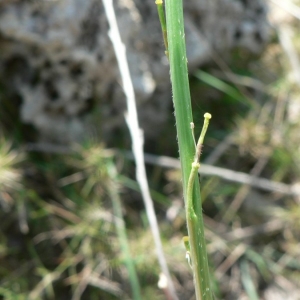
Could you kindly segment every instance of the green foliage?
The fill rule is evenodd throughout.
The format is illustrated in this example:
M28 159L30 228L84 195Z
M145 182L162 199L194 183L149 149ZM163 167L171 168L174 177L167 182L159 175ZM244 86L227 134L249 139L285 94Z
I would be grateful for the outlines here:
M102 145L89 142L71 149L69 154L25 153L26 144L31 138L16 116L18 108L12 100L2 101L5 94L1 85L0 110L0 125L2 134L0 140L0 299L132 299L131 276L126 265L128 257L121 246L120 236L116 230L113 203L116 196L121 200L127 237L140 285L143 299L165 299L164 293L157 288L159 271L154 248L136 182L132 180L133 163L117 156ZM235 49L227 62L236 80L232 81L215 65L206 65L199 80L192 77L191 91L193 100L194 118L198 123L207 107L214 117L203 150L203 158L225 146L213 164L226 169L250 173L262 156L266 156L266 164L257 176L297 186L299 182L299 121L290 117L295 110L288 105L299 98L300 89L293 79L290 64L286 55L282 51L278 39L274 38L259 57L254 57L239 49ZM299 296L300 268L299 235L299 195L287 195L276 192L266 192L214 177L201 177L202 199L208 255L211 263L213 291L219 299L229 300L244 297L251 299L263 298L265 291L274 287L273 282L278 283L281 290L291 295L294 289ZM157 166L147 170L162 234L164 248L180 299L192 299L194 291L190 266L184 259L185 251L181 239L186 233L180 176L178 171ZM178 150L169 138L175 137L173 120L162 129L163 133L154 144L162 150L161 154L172 153L177 156ZM187 147L181 150L190 161L184 175L185 183L189 176L193 152L187 149L194 148L189 123L193 120L190 115L183 122L185 126L182 133L188 141ZM241 205L228 221L225 217L232 204L240 201ZM120 141L128 139L126 135L116 137L115 145L122 146ZM189 97L183 92L178 99L182 102ZM110 167L116 168L117 173L112 176L108 171ZM227 144L223 141L229 134L233 137ZM246 98L251 100L255 105L248 105ZM236 248L245 250L239 253L233 252ZM177 85L183 89L186 81Z
M257 295L256 288L253 281L251 276L250 271L249 265L247 261L243 260L241 263L241 275L242 275L241 279L244 286L246 292L249 298L249 300L259 300L259 296Z
M242 94L233 87L230 85L221 80L216 77L209 74L201 70L197 70L194 74L197 78L205 83L218 90L226 94L231 97L228 99L232 99L232 103L240 102L244 103L249 100Z
M114 214L108 201L115 203L118 196L116 187L111 193L115 179L110 174L112 166L112 156L110 151L106 151L100 146L91 146L87 148L78 147L74 154L66 157L56 157L56 163L61 163L60 168L53 168L53 160L45 161L39 166L40 170L47 170L47 177L41 185L52 184L51 190L45 191L43 198L31 189L37 189L34 182L22 182L27 185L26 190L21 190L21 176L14 167L23 157L18 155L3 139L1 146L2 161L0 172L7 179L2 181L2 191L6 195L12 191L17 203L23 199L28 221L27 237L23 236L15 247L9 247L10 241L2 239L1 257L6 257L7 264L3 263L0 270L1 278L2 294L15 293L20 297L24 295L30 299L58 299L63 295L71 299L80 299L83 294L88 293L91 300L94 295L105 297L105 299L114 299L122 294L129 299L129 291L113 280L123 267L124 262L131 267L129 274L130 281L134 275L133 265L129 263L128 251L124 250L126 236L119 237L123 246L121 253L118 238L114 226ZM15 220L7 220L1 230L10 229ZM62 178L55 183L50 181L68 172L76 172ZM10 232L9 239L19 239L19 234ZM17 256L21 258L18 267L11 263ZM136 282L132 293L138 292L138 286ZM68 197L76 194L75 200ZM59 191L57 184L64 189ZM27 258L29 263L23 265ZM15 202L16 210L19 206ZM125 282L129 279L124 278Z

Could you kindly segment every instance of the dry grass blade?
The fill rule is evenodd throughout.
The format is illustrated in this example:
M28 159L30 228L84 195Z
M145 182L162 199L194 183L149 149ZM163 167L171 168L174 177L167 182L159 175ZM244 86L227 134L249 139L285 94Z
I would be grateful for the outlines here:
M209 176L216 176L229 181L247 185L256 188L267 191L279 193L286 195L293 195L300 196L300 190L295 186L290 185L255 176L242 172L240 172L224 168L213 166L209 164L203 163L199 171L200 175ZM144 155L144 159L146 163L159 166L166 168L173 168L180 169L180 161L175 158L161 155L161 156L145 153ZM27 149L30 151L39 151L43 152L46 145L42 144L30 144ZM69 179L71 183L73 179L74 181L81 180L81 177L78 173L78 178L67 177L65 182L63 177L61 184L68 184ZM126 158L130 159L134 159L132 152L122 152ZM64 152L71 153L71 148L64 147ZM53 144L52 150L46 152L58 153Z

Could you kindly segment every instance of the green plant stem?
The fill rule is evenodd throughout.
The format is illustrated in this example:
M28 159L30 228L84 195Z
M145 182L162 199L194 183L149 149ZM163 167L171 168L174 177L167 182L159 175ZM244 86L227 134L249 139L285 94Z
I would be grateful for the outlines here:
M167 56L168 58L168 44L167 33L167 29L165 15L163 5L163 1L161 0L156 0L155 2L157 6L157 9L161 26L163 37L165 48L165 53Z
M170 70L173 94L177 132L182 173L183 188L186 210L190 248L190 252L196 292L196 299L209 300L213 299L211 288L204 232L199 182L195 179L197 174L198 166L192 166L195 150L192 132L189 125L192 121L192 115L188 75L186 53L184 34L184 26L182 0L166 0L166 16L168 35ZM190 213L192 209L195 213Z
M207 113L204 116L205 118L203 127L198 141L196 146L194 159L191 170L188 182L186 200L186 208L187 224L189 233L189 237L190 249L188 250L190 254L192 263L192 268L194 272L195 284L196 295L201 295L200 299L211 299L212 295L209 286L202 285L203 275L207 276L208 284L210 283L209 276L209 270L203 270L203 272L197 272L197 270L201 270L202 266L199 262L207 261L206 249L204 253L203 245L205 246L205 240L204 244L195 244L195 242L204 239L203 232L201 232L201 225L196 211L195 211L193 194L195 183L200 165L199 161L203 144L204 139L208 126L211 115ZM199 256L198 255L202 256L202 260ZM199 248L197 245L200 245L200 250Z
M114 165L111 161L108 164L108 173L111 179L111 183L108 188L110 196L112 200L114 214L116 219L115 224L116 222L116 227L121 247L121 251L125 258L125 264L128 271L129 278L133 296L134 300L142 300L139 281L137 275L130 251L128 239L127 237L125 224L122 212L122 208L121 201L119 195L117 191L116 181L117 173Z
M204 116L204 122L198 141L196 147L195 155L194 159L194 163L199 162L202 148L204 140L204 138L206 134L208 128L209 122L209 121L211 118L211 114L207 113L205 113Z

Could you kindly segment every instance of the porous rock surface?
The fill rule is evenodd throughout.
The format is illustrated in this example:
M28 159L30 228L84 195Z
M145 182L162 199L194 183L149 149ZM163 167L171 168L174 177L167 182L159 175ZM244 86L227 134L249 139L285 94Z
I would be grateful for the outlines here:
M100 130L104 137L110 135L113 130L124 125L123 114L126 108L124 96L122 91L118 68L112 46L107 34L108 26L101 0L0 0L0 82L21 100L20 115L23 122L33 124L38 130L42 140L66 143L83 140L93 128L93 124L101 122ZM114 4L121 36L127 48L127 55L138 104L140 121L147 137L156 137L169 112L171 99L168 64L164 52L162 38L154 0L115 0ZM267 40L269 28L266 17L266 6L263 0L184 0L187 49L190 71L211 60L213 52L224 53L235 47L244 47L255 52L260 51Z

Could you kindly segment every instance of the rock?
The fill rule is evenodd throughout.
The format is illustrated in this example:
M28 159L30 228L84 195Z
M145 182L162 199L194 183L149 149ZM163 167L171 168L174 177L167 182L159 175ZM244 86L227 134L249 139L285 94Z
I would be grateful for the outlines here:
M126 125L123 116L126 105L119 78L119 73L111 43L107 35L108 27L101 0L46 0L20 1L0 0L0 79L6 87L21 99L20 115L23 122L33 124L39 131L41 140L68 143L82 140L97 127L105 140L115 129ZM138 105L140 122L148 138L157 136L169 113L171 96L169 78L168 62L164 54L163 43L155 4L153 0L114 0L121 36L127 48L127 54ZM185 21L188 59L190 71L211 60L213 49L223 53L239 45L257 53L268 39L268 24L266 18L266 6L263 1L257 0L246 1L228 0L209 1L204 0L185 1ZM97 111L97 116L93 115L92 111Z

